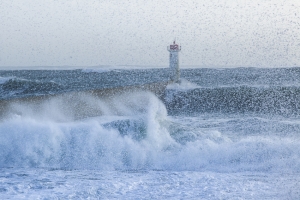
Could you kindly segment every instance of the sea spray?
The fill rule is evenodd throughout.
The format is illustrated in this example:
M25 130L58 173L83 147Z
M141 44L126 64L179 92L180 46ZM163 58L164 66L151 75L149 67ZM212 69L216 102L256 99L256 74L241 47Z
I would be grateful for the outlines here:
M283 127L284 123L277 124L277 128L269 122L270 128L264 125L267 119L258 118L254 121L250 118L225 120L221 117L212 121L203 116L185 118L168 116L164 104L150 92L132 92L113 96L107 99L88 95L81 95L77 98L65 96L48 99L38 105L27 103L13 103L9 114L0 124L0 167L39 167L65 169L134 170L148 169L169 170L194 170L198 171L209 170L223 172L254 171L298 172L300 168L300 156L299 137L297 133L298 121L288 123L294 132L278 132L279 127ZM239 125L250 130L238 134L234 132ZM235 123L234 130L228 125ZM70 104L70 99L74 100L73 105ZM262 126L266 129L257 129Z
M167 117L166 109L160 100L152 94L148 92L140 92L138 93L129 93L122 95L117 95L108 99L99 99L90 95L80 96L70 106L68 97L56 97L46 100L38 105L27 103L12 103L10 116L0 123L0 134L1 140L0 145L1 151L1 167L13 167L17 166L28 167L46 167L78 169L87 168L107 169L128 168L146 168L153 164L156 156L162 151L175 143L168 133L165 121ZM129 126L124 130L120 129L121 123L129 120ZM79 116L76 112L79 104L82 105L80 120L78 120ZM138 133L125 134L119 130L130 132L129 128ZM137 140L139 134L147 134L141 139ZM134 124L141 128L135 129L131 129ZM95 117L95 113L102 114ZM117 126L110 126L113 122ZM91 109L93 106L95 110Z

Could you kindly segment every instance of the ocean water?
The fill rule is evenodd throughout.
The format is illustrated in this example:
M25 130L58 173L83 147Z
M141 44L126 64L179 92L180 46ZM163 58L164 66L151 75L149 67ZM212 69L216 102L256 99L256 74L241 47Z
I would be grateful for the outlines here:
M300 68L263 69L257 68L207 69L181 69L182 84L169 84L162 96L158 97L152 92L139 89L121 92L123 87L155 83L168 81L169 69L89 69L67 70L0 70L0 199L167 199L300 199ZM108 96L95 95L93 91L102 89L115 90L121 91Z

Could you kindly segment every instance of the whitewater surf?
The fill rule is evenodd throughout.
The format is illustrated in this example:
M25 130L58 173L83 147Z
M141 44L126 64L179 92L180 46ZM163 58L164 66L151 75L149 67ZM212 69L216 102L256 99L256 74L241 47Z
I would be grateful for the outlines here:
M276 69L237 68L233 69L185 69L181 70L182 84L176 84L166 87L169 77L169 69L88 70L32 70L0 71L1 116L0 125L0 197L17 199L40 198L130 198L147 198L160 199L162 195L167 198L206 199L296 199L300 196L298 191L300 178L299 93L300 70L296 68Z

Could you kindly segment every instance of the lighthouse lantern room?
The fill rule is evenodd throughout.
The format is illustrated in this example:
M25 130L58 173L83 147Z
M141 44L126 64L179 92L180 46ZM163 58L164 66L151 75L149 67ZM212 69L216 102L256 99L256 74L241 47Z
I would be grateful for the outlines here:
M167 48L170 53L170 57L169 64L171 70L171 74L170 78L172 82L180 83L180 78L179 61L179 53L181 50L181 45L180 47L177 43L176 45L175 39L173 43Z

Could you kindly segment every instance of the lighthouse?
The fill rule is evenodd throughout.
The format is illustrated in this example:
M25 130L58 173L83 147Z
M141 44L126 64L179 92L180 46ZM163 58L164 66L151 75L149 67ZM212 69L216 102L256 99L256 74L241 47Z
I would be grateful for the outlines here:
M179 53L181 50L181 46L177 45L174 39L173 45L172 43L167 49L170 53L169 66L171 70L171 73L170 78L172 82L178 83L180 82L180 78L179 61Z

